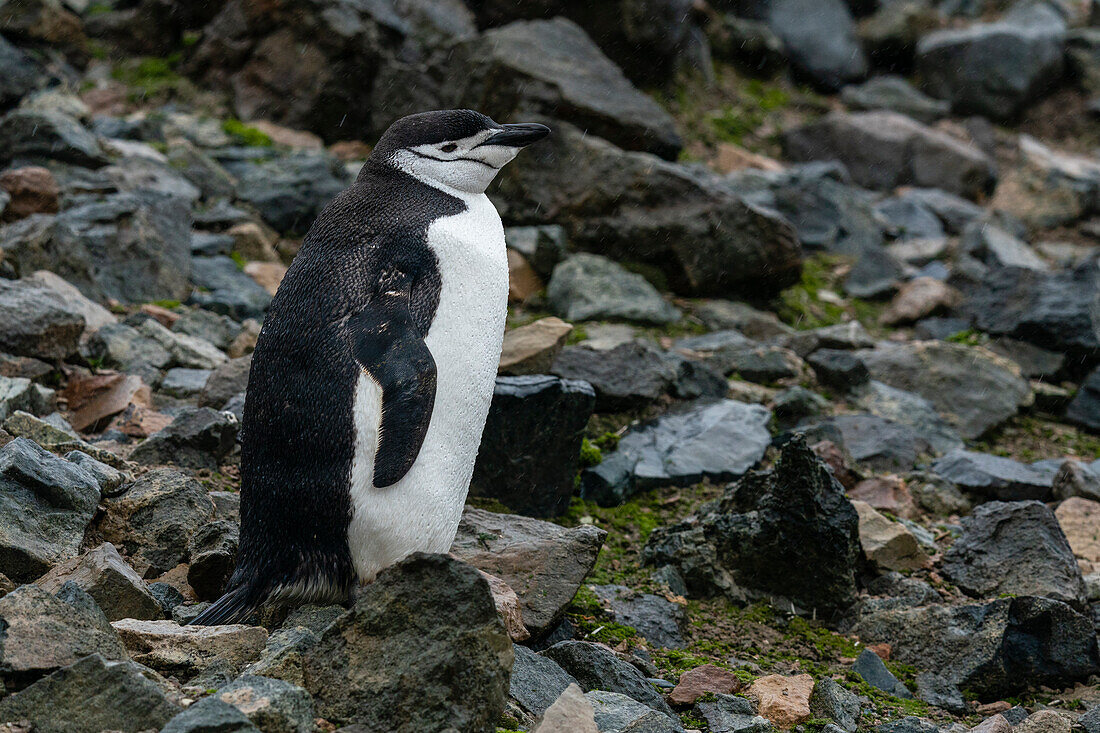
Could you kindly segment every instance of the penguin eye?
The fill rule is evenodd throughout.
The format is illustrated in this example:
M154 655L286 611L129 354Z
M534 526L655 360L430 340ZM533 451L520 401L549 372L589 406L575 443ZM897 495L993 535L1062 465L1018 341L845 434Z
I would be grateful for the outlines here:
M449 153L456 150L458 146L454 143L448 143L440 147L441 152Z

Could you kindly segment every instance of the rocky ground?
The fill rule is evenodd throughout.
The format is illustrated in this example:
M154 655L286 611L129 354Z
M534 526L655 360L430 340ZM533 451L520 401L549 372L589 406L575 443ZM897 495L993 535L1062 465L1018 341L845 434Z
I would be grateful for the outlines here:
M438 731L842 733L1044 733L1100 733L1100 126L1100 6L1081 0L609 0L599 3L564 0L206 0L5 0L0 3L0 662L0 730L15 731ZM462 105L508 120L547 120L555 135L521 155L491 192L507 226L512 304L500 374L467 509L450 557L417 555L388 570L346 607L304 608L222 628L184 626L223 589L238 547L238 432L251 354L266 307L313 217L355 174L382 129L406 112Z

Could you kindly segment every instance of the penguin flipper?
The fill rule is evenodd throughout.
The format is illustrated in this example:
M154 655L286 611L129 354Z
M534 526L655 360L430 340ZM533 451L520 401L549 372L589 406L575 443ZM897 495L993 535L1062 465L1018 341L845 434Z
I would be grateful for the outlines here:
M226 593L192 620L187 625L210 626L241 623L259 609L260 604L246 586L240 586Z
M370 304L347 320L353 354L360 365L382 389L382 401L378 445L375 455L373 482L375 487L382 488L396 484L410 470L420 451L429 426L434 405L437 379L436 364L413 317L411 303L413 275L392 269L383 280Z

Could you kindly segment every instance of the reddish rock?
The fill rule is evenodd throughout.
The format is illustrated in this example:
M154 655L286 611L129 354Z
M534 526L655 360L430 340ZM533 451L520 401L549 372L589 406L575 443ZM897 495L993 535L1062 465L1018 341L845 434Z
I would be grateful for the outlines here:
M573 331L573 326L555 317L547 317L505 333L499 368L500 374L515 375L544 374L548 373L553 362L563 347L568 336Z
M515 642L521 642L531 637L524 624L519 599L514 590L504 581L500 578L480 570L478 571L488 582L497 612L501 619L511 639Z
M867 479L860 482L848 492L849 498L865 502L878 511L887 512L895 516L910 519L919 514L905 481L895 476L882 476Z
M94 375L72 377L60 395L68 404L68 421L77 431L83 431L93 427L98 423L122 412L132 405L147 407L151 404L151 391L138 376L113 373L102 373Z
M250 262L245 265L244 272L269 293L274 296L287 270L286 266L278 262Z
M901 287L898 293L879 318L880 322L886 325L896 325L914 322L957 304L960 294L954 288L935 278L922 276L911 280Z
M140 308L141 313L149 315L166 328L170 328L179 320L180 314L167 308L153 304L142 304Z
M544 289L544 285L538 275L527 261L522 254L509 248L507 255L509 270L509 301L513 303L525 303Z
M814 678L807 673L793 676L769 675L755 680L748 689L748 695L758 701L758 713L781 729L789 729L811 718L810 705L809 701L814 685Z
M881 642L882 643L869 644L865 646L882 659L885 661L889 661L892 654L892 647L889 643Z
M1082 570L1086 574L1094 572L1100 567L1100 503L1079 497L1072 497L1062 502L1055 511L1055 515Z
M59 209L60 188L52 173L46 168L34 166L6 170L0 177L0 187L8 193L11 199L3 213L3 221L13 221L37 214L56 213Z
M248 126L253 128L268 136L274 144L299 149L321 150L324 146L322 139L316 135L307 131L291 129L263 119L247 122Z
M109 423L109 429L117 430L130 437L145 438L167 427L172 421L171 417L146 406L130 404Z
M365 160L370 154L372 149L370 145L364 142L356 140L348 140L335 142L329 148L329 152L338 159L344 162L349 162Z
M835 478L847 489L853 488L860 481L860 476L848 466L847 461L842 450L830 441L822 441L811 446L811 450L830 468Z
M730 671L711 664L705 664L685 672L681 675L678 683L669 696L670 702L675 705L690 705L694 703L701 697L708 694L732 694L740 690L742 686L741 680Z

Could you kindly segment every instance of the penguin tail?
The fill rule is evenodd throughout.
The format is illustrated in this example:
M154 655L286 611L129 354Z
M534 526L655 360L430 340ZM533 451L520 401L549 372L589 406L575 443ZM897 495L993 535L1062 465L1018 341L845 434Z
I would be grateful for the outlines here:
M262 598L252 592L248 585L244 584L226 593L192 620L187 625L208 626L242 623L256 612L262 604Z

